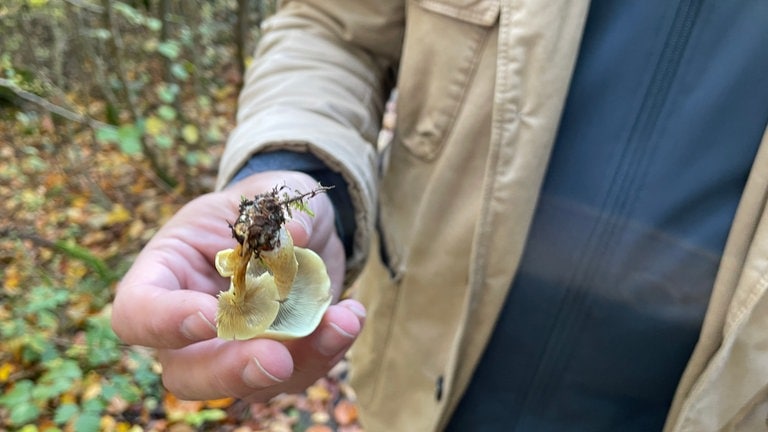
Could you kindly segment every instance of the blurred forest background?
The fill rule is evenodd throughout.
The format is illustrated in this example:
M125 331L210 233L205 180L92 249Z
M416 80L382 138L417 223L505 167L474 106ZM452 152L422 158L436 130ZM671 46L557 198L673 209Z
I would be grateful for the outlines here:
M158 375L161 371L152 351L121 344L110 328L109 313L115 285L144 244L171 215L189 199L212 188L219 156L232 125L243 71L259 35L259 22L274 12L275 0L2 0L0 10L0 430L43 431L193 431L197 430L248 431L359 431L353 393L342 380L343 366L308 389L304 395L286 395L266 404L249 405L230 399L197 402L179 401L163 389Z

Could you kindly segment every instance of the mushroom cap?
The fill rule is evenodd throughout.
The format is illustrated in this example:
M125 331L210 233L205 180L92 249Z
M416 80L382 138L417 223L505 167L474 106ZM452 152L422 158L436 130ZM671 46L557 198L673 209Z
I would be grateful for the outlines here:
M219 274L223 277L230 277L234 275L236 263L236 255L232 254L236 251L230 248L231 249L225 249L218 252L215 257L214 263L215 267Z
M298 338L306 336L313 332L319 324L332 299L331 290L331 282L322 258L312 250L299 247L294 247L298 269L291 291L286 300L281 303L276 317L263 336L273 339L284 340Z
M252 258L247 265L245 295L238 296L232 282L229 290L219 294L219 304L217 319L218 337L225 339L248 339L260 337L282 340L304 337L312 333L319 323L332 298L330 290L331 284L324 262L314 251L294 246L295 259L298 265L297 271L290 291L285 299L281 301L275 279L259 259ZM215 259L215 265L219 273L225 277L233 277L238 254L232 248L218 252Z
M223 339L249 339L259 336L267 329L277 316L280 306L277 296L277 289L269 274L265 273L255 279L250 275L246 276L247 286L244 297L240 300L232 286L229 290L220 293L216 319L217 325L217 336Z

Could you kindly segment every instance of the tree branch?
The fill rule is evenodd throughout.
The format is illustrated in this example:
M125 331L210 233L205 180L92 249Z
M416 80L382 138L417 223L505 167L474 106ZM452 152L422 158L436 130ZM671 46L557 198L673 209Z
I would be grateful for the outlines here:
M119 279L119 276L102 260L90 252L89 250L74 243L62 240L51 241L40 236L32 230L26 230L16 229L12 227L4 227L0 229L0 237L5 237L28 240L37 246L57 251L71 258L79 260L95 271L101 280L107 283L111 283Z
M66 2L71 4L75 6L89 11L95 13L99 14L103 13L103 8L98 5L88 3L81 0L65 0Z
M23 100L30 102L52 113L71 121L86 125L95 129L107 127L108 125L90 117L70 110L64 107L55 104L35 94L20 88L13 82L6 79L0 78L0 88L4 88L10 91Z

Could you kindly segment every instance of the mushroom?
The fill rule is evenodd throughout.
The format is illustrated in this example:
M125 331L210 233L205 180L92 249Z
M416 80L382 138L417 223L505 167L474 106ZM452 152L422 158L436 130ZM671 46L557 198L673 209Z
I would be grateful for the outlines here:
M219 294L217 318L218 337L225 339L248 339L259 337L283 340L307 336L317 327L325 311L331 303L330 280L323 260L312 250L294 246L289 232L282 226L279 231L275 249L253 253L246 241L232 249L220 250L215 257L215 266L221 276L231 278L230 289Z

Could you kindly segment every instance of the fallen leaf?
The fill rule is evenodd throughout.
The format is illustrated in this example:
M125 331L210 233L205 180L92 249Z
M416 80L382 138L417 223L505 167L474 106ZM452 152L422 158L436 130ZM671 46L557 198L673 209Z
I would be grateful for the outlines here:
M326 411L322 410L324 411L317 411L312 413L311 418L312 422L318 424L324 424L329 422L330 420L330 414Z
M3 285L4 289L11 293L16 291L20 284L21 277L20 272L18 267L14 265L10 265L6 267L4 274L4 280Z
M16 366L14 364L6 362L1 365L0 366L0 383L6 383L9 379L11 374L16 370Z
M192 144L196 144L199 140L199 133L198 129L195 125L191 124L186 124L182 129L181 133L183 138L187 143Z
M166 122L156 116L152 115L146 119L145 126L145 130L148 135L154 137L158 136L165 131L166 127Z
M357 421L358 413L356 405L351 402L346 400L342 400L335 406L333 410L334 418L340 425L348 425L353 423Z
M205 402L205 407L213 409L222 409L227 408L235 402L235 398L220 398L222 399L209 400Z
M306 432L333 432L333 431L329 426L325 425L313 425L306 429Z
M106 225L113 225L129 221L132 217L130 212L120 203L114 205L111 211L107 214L106 221Z
M54 171L46 174L43 178L42 183L45 189L49 190L55 187L58 187L66 184L67 183L65 175L60 172Z
M324 402L330 399L331 394L326 387L319 383L317 383L307 388L306 392L307 398L311 401Z
M41 116L40 123L41 129L45 132L51 134L55 133L56 129L52 118L50 114L46 113L46 114Z
M188 414L195 413L201 410L204 406L204 401L193 401L181 400L175 397L176 396L169 392L165 394L163 402L164 408L167 414L167 418L172 421L178 421L183 419Z

